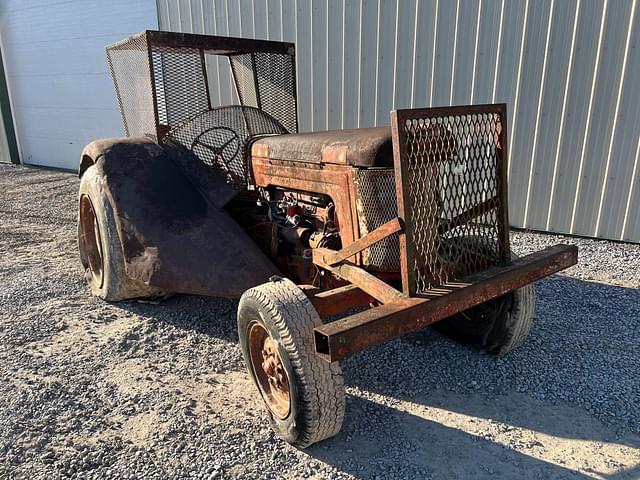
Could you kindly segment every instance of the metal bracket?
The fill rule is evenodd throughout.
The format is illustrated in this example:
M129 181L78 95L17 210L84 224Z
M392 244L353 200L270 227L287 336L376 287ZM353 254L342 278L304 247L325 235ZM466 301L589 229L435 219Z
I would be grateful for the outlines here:
M400 218L395 218L360 238L346 247L336 252L328 253L323 256L323 263L330 266L334 266L343 261L368 248L374 244L395 233L401 232L403 228Z

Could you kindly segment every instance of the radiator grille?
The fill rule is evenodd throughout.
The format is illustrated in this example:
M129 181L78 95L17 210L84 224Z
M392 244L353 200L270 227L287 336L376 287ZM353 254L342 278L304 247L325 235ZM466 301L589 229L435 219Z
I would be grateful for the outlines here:
M402 272L408 294L420 294L437 285L457 280L467 275L504 262L508 257L508 240L504 225L506 189L503 174L507 165L503 154L504 136L504 114L501 106L459 107L397 111L394 116L394 140L397 144L395 160L402 177L398 188L401 200L400 215L406 222L406 263Z
M397 216L397 204L394 169L359 169L355 177L357 192L356 204L360 231L361 236L374 230ZM400 260L399 237L397 233L373 245L362 252L362 263L369 269L384 272L400 272Z

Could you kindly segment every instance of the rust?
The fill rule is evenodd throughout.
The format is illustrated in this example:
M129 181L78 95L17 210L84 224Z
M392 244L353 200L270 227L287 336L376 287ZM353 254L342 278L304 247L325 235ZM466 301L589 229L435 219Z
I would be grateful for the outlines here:
M452 219L441 222L438 228L439 235L441 235L458 227L494 209L499 205L499 201L497 197L494 197L470 208Z
M249 354L251 362L251 366L254 370L260 392L269 409L277 416L282 419L286 418L290 412L291 401L290 394L290 382L279 353L278 342L271 337L265 327L260 323L256 321L249 326L248 336Z
M102 241L99 226L94 209L90 199L87 195L82 195L80 199L79 212L80 237L79 242L80 247L84 254L80 256L87 261L85 268L89 268L90 273L99 287L103 285L104 258L102 254Z
M381 226L375 230L365 235L339 251L324 256L323 262L328 265L334 266L340 262L349 258L378 242L402 230L402 225L399 218L395 218Z
M509 266L495 267L468 277L461 281L440 286L419 297L406 297L316 328L315 333L316 350L326 360L331 362L340 360L367 348L416 330L442 319L502 295L576 264L577 260L577 247L568 245L557 245L516 260Z
M284 135L264 138L257 141L256 151L267 151L267 159L320 164L327 164L348 165L362 168L379 167L391 167L393 161L391 135L388 127L368 128L301 133L294 135Z
M508 195L506 180L507 156L505 148L506 106L502 104L396 110L392 112L391 119L398 204L398 215L408 227L400 236L401 272L404 294L413 296L428 289L434 285L458 278L460 272L467 275L494 265L507 264L510 258L508 235L507 207ZM471 247L469 238L474 238L477 246ZM473 252L471 256L466 253L470 247Z
M256 185L260 187L277 186L299 191L314 192L330 196L335 204L342 243L347 246L359 238L355 197L355 187L352 169L342 166L328 165L321 169L315 168L311 165L304 163L271 161L265 158L253 157L252 162L253 179Z
M325 263L323 258L334 253L330 250L321 248L313 249L313 262L317 265L333 273L339 277L350 282L372 297L383 303L388 303L396 300L403 294L386 282L358 266L346 261L334 266Z
M373 297L363 291L359 288L352 284L329 290L323 291L316 291L316 289L305 289L305 292L321 318L325 318L345 312L355 308L370 305L376 301Z

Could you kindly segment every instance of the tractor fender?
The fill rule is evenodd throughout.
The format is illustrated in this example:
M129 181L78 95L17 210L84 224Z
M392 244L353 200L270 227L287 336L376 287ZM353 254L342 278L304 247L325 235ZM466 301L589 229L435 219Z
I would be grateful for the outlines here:
M145 137L117 137L113 138L101 139L92 142L85 146L81 154L78 171L78 176L81 178L85 171L97 161L105 152L109 152L114 145L118 145L120 146L125 144L138 145L158 145L150 139Z
M211 171L187 150L171 145L160 145L146 138L121 138L95 141L85 147L80 160L79 175L92 165L96 166L105 192L112 204L123 253L126 274L130 277L166 291L181 293L235 298L240 296L245 290L264 282L272 275L279 273L277 268L224 209L224 205L238 193L217 174L211 175ZM211 180L205 185L201 179Z

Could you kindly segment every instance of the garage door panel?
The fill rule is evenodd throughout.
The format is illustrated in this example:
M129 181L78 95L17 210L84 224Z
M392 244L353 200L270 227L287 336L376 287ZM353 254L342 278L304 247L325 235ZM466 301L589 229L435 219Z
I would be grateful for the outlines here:
M108 1L100 0L78 0L66 2L49 2L41 4L36 3L32 6L16 0L12 0L6 7L0 7L10 21L6 22L7 44L36 42L75 38L81 42L84 38L100 35L110 37L116 40L146 28L157 28L157 16L155 2L150 0L127 1L123 0ZM140 26L134 30L130 30L131 25Z
M13 69L20 72L20 76L37 75L72 75L79 74L92 75L105 73L106 59L105 47L107 39L101 37L82 40L66 40L50 41L44 46L40 44L17 44L12 47L14 58L12 65Z
M117 109L118 106L112 81L110 75L106 74L88 76L79 74L66 76L46 76L42 75L34 76L12 77L14 87L13 92L18 101L13 107L18 108L26 107L62 108L68 108L72 100L74 108L83 109L91 108L100 109ZM104 91L105 95L97 94Z
M47 166L51 166L50 159L55 157L56 161L55 167L71 170L78 169L80 153L78 151L77 144L62 139L33 137L29 136L25 138L26 142L23 148L23 155L25 163L32 165Z
M37 107L22 108L22 113L17 122L18 131L29 132L26 136L31 137L59 138L76 143L82 143L80 150L86 144L97 138L103 138L123 135L119 110L105 110L62 108L53 109Z

